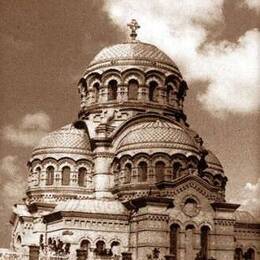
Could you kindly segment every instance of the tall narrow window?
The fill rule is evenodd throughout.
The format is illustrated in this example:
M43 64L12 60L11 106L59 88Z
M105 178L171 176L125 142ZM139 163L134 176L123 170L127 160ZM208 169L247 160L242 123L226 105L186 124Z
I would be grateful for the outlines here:
M234 260L243 260L243 252L241 248L236 248L235 251Z
M208 259L208 244L209 240L208 242L209 230L210 230L208 226L203 226L201 229L200 244L201 242L201 255L203 258L204 259Z
M165 163L161 161L157 161L159 162L156 162L155 167L155 172L156 180L157 182L162 181L164 180L165 168Z
M116 100L117 98L117 81L115 80L111 80L108 85L108 100Z
M125 166L125 183L130 183L131 181L132 169L132 165L129 163L128 162Z
M168 84L167 87L167 91L166 89L167 94L166 92L167 103L170 104L172 99L173 93L173 87L172 86Z
M174 256L173 257L173 260L177 260L178 254L179 232L180 228L179 225L175 224L173 224L172 226L171 224L170 231L170 255Z
M86 169L83 167L82 166L79 170L78 175L78 185L81 186L85 186Z
M69 185L70 183L70 168L67 166L66 166L62 168L62 185Z
M157 102L157 88L158 84L154 81L152 81L149 85L149 101Z
M46 185L53 185L54 179L54 167L52 166L48 166L46 170Z
M180 171L182 166L181 163L177 162L174 162L173 165L173 179L180 177L179 174L180 176Z
M138 94L138 88L139 86L137 81L133 79L129 81L128 92L128 96L129 100L137 100Z
M145 162L140 162L138 166L138 181L142 182L147 181L147 163Z
M95 98L95 102L98 103L99 101L99 95L100 87L99 83L96 82L93 87L94 88Z

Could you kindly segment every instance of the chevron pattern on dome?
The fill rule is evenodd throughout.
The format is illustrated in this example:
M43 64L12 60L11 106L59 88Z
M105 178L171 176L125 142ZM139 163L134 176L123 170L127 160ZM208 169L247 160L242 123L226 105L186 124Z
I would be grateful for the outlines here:
M38 145L34 150L45 149L56 148L54 149L61 148L67 148L81 150L91 150L90 141L87 135L84 131L80 129L76 129L73 125L69 124L56 131L53 132L43 138L42 139Z
M123 43L114 45L103 49L98 53L90 63L90 65L92 65L108 61L123 60L146 60L154 62L159 62L168 64L174 66L176 66L174 62L163 52L153 45L145 43L139 42L126 42L128 43Z
M143 148L155 147L162 148L170 148L185 149L185 148L197 151L197 146L193 140L183 128L179 126L169 122L158 120L154 122L142 123L125 136L118 146L118 150L126 148L130 148L139 143Z

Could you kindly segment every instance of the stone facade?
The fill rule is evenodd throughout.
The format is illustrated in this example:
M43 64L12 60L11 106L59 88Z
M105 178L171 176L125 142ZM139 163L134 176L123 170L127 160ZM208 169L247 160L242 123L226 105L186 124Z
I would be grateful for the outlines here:
M39 246L41 256L63 257L67 259L131 259L135 260L156 259L189 260L195 259L240 260L244 259L251 260L260 259L260 224L248 213L237 210L239 205L225 202L225 189L227 178L217 157L203 145L203 140L188 124L182 107L188 87L175 63L155 46L135 40L135 28L132 27L131 41L104 48L99 52L87 68L79 82L78 89L81 99L81 108L76 121L44 137L33 151L32 156L28 163L28 186L24 204L14 206L11 221L13 227L11 247L14 251L27 253L31 250L35 253Z

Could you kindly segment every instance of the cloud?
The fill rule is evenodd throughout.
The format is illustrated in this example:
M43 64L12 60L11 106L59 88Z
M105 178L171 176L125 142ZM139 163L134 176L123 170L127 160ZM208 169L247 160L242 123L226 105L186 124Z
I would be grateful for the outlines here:
M244 4L250 9L252 9L256 11L258 14L260 11L260 1L258 0L244 0Z
M251 182L246 183L242 191L241 195L241 199L240 201L242 210L243 209L245 209L252 212L255 216L260 218L260 199L259 201L260 195L260 179L259 177L257 181L255 184L249 183Z
M259 69L258 58L258 44L260 32L256 29L252 30L239 37L236 44L228 41L214 42L208 42L210 33L217 32L220 25L224 25L223 4L223 0L215 1L208 0L202 1L182 1L162 0L164 1L150 0L147 6L147 1L139 0L124 1L116 0L107 0L104 7L114 22L125 30L125 26L133 17L139 21L141 28L138 33L138 38L143 41L152 43L157 46L171 57L177 63L186 79L190 81L198 81L208 82L208 86L206 90L198 95L198 99L206 109L214 115L222 115L227 112L236 113L247 113L256 111L259 106L259 84L258 73Z
M0 162L0 201L2 201L4 205L4 207L11 207L12 203L19 200L24 196L25 192L25 188L26 180L24 175L26 175L22 172L22 168L18 160L17 156L9 155L1 159Z
M9 141L13 144L19 146L32 146L36 145L43 136L47 134L47 133L50 129L51 122L50 118L46 113L42 112L37 112L39 113L29 114L25 115L22 119L19 125L15 126L13 125L9 125L3 128L2 132L3 138Z

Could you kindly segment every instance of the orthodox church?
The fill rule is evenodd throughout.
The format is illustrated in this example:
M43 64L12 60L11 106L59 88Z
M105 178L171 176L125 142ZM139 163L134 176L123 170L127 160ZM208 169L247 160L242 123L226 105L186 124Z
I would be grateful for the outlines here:
M247 212L238 210L239 204L228 203L225 199L225 189L227 181L222 165L214 153L206 148L201 137L189 125L182 108L188 87L174 61L154 45L138 41L136 32L139 27L135 19L128 24L130 28L130 40L102 49L89 64L78 84L81 105L78 117L75 121L45 136L34 149L28 164L28 185L23 203L14 205L10 222L13 226L11 242L11 247L14 251L29 255L29 259L101 259L144 260L148 259L185 260L233 260L253 260L260 259L260 224Z

